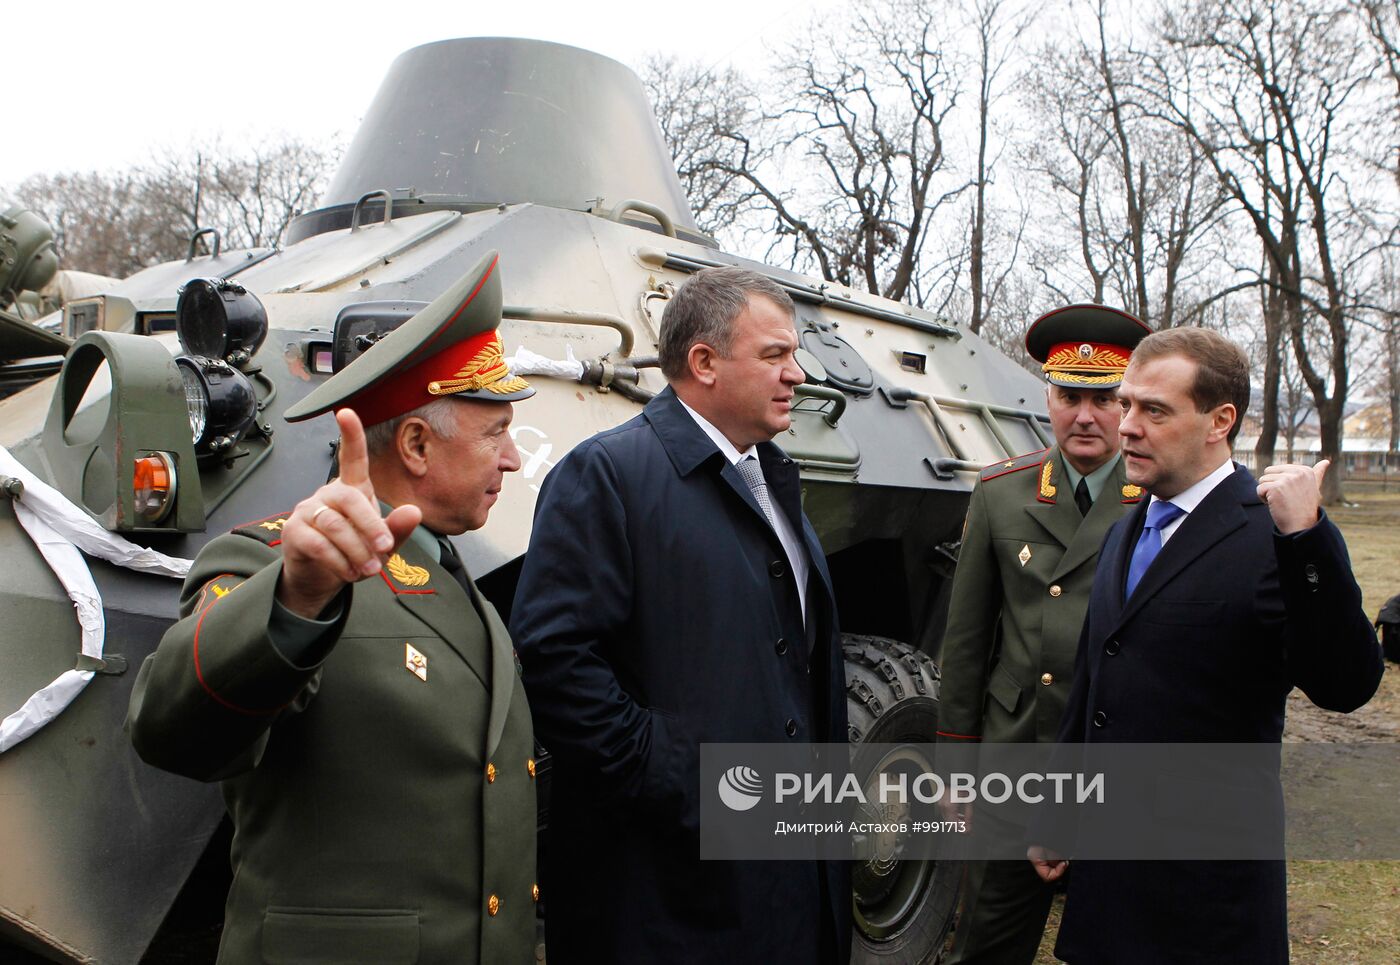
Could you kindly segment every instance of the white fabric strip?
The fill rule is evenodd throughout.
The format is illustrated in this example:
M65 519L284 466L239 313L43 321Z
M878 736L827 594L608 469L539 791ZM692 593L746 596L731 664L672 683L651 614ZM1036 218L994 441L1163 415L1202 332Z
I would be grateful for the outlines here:
M0 445L0 475L17 478L24 484L24 492L13 504L17 518L63 586L74 605L81 632L81 653L100 660L103 653L105 622L100 594L81 552L145 573L183 579L192 562L141 547L101 527L78 507L19 463L6 448ZM24 740L63 711L93 678L93 672L69 669L31 696L20 708L0 721L0 754Z

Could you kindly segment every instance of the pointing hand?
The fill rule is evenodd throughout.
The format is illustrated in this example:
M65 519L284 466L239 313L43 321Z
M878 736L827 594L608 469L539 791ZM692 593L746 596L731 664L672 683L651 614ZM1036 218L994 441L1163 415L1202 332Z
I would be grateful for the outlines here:
M319 488L312 496L297 505L282 530L283 570L277 591L278 600L291 611L315 619L345 585L379 573L383 565L421 521L421 511L414 505L399 506L382 519L369 474L369 460L364 429L354 410L342 409L335 415L341 432L340 476Z

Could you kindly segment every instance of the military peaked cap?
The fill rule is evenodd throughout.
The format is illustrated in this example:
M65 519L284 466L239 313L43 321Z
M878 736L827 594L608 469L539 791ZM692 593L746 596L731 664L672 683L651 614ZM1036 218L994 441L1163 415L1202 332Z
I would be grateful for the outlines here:
M1132 351L1152 330L1135 316L1124 311L1100 305L1068 305L1044 314L1031 325L1026 334L1026 348L1031 357L1040 362L1047 379L1051 384L1075 388L1105 389L1117 387L1121 382Z
M535 391L525 380L509 373L497 328L501 319L502 298L497 252L491 251L458 281L416 315L383 338L284 413L289 422L305 420L333 409L352 408L366 427L382 423L442 397L451 396L489 401L511 402L530 397Z

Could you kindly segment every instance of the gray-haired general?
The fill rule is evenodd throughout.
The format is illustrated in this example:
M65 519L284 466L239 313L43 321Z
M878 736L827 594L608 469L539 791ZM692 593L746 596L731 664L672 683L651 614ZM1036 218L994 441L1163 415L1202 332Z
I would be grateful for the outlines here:
M660 339L660 363L670 383L637 417L578 446L550 472L543 486L510 621L541 741L555 759L548 837L544 843L548 954L552 964L845 962L849 952L851 899L844 863L699 861L699 745L703 742L829 742L846 740L844 686L833 594L821 548L802 511L797 466L770 440L789 426L795 387L805 379L793 356L798 345L792 302L780 286L753 271L705 268L682 284L665 309Z
M501 619L473 585L447 536L482 526L507 474L521 467L509 430L513 402L534 393L503 364L499 335L501 290L494 252L435 301L286 411L291 421L335 410L341 431L340 474L290 511L248 523L211 541L198 555L181 592L181 616L142 667L131 698L129 724L134 744L145 761L180 774L220 784L234 828L231 884L219 954L222 963L521 963L533 961L536 916L535 773L529 711Z

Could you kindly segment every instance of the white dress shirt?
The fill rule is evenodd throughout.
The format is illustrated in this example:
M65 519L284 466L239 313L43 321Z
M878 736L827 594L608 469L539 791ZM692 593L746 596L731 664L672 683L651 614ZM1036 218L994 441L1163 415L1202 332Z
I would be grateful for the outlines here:
M800 537L783 511L773 498L775 529L781 543L797 584L804 623L809 562ZM734 466L743 458L753 456L757 461L757 454L753 445L740 452L727 438L724 434L694 409L678 398L683 408L714 443L727 460Z
M1161 530L1160 536L1163 547L1181 524L1199 505L1210 492L1235 472L1235 466L1232 460L1228 458L1221 466L1181 493L1167 500L1185 512ZM1154 495L1150 500L1156 503L1160 499Z

